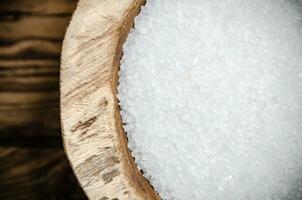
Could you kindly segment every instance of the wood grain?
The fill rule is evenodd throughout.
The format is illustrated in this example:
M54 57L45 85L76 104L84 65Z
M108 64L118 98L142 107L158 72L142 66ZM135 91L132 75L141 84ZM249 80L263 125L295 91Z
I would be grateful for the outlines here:
M61 51L61 42L57 42L46 40L36 40L28 39L30 40L26 40L10 44L11 45L4 45L0 46L0 59L20 59L20 58L33 59L37 58L42 59L54 59L59 60L59 58Z
M75 0L0 0L0 7L0 133L0 199L18 200L63 199L69 200L74 199L82 200L86 198L73 175L63 151L62 142L60 135L59 110L59 72L61 44L65 30L76 4Z
M34 61L23 62L13 61L4 61L0 63L0 127L5 128L25 125L29 123L32 124L37 124L40 128L42 124L44 127L48 127L54 130L58 130L60 126L59 121L59 98L58 85L59 81L58 62ZM55 131L52 134L57 134ZM40 132L35 134L41 134Z
M0 167L0 199L21 200L25 200L32 199L30 200L49 199L84 199L85 197L75 189L75 182L71 174L63 151L58 151L57 148L51 147L45 148L45 145L34 147L30 144L23 143L21 147L0 147L0 162L2 163ZM38 142L43 143L44 141L39 140ZM29 145L29 149L27 145Z
M16 19L0 20L0 41L18 41L26 39L40 39L56 41L60 41L64 34L67 25L69 21L69 18L64 16L47 16L43 17L32 15L34 16L21 16Z
M61 77L61 113L64 143L67 154L80 183L90 199L151 200L160 199L135 165L128 148L125 133L123 132L116 95L117 77L122 50L122 46L133 23L134 18L144 3L144 0L113 0L109 1L89 0L81 0L78 5L65 37L62 54Z
M30 69L49 68L59 68L59 60L55 60L39 59L40 58L32 60L33 59L19 60L12 60L0 59L0 70L6 70L23 69Z
M28 137L28 133L39 135L48 135L52 132L53 135L57 135L60 129L59 116L59 68L60 62L61 44L71 13L75 7L75 1L71 0L13 0L15 1L2 0L0 3L0 131L0 137L8 137L7 131L13 128L12 135L20 134L21 138L23 133ZM33 131L28 131L30 124Z
M34 71L30 72L30 70L17 70L4 72L0 72L0 78L1 76L0 83L1 84L0 89L3 91L19 91L30 90L35 91L40 90L57 89L57 85L59 80L58 73L58 71L44 70L39 69Z
M57 91L51 92L29 92L25 93L13 92L5 92L0 93L0 128L3 123L6 126L20 125L33 122L40 123L49 123L56 124L56 127L59 127L58 118L59 112L58 105L59 99L59 95Z
M76 0L1 0L0 3L0 14L15 13L23 13L21 14L27 13L33 15L53 15L66 14L70 14L74 11L76 3Z

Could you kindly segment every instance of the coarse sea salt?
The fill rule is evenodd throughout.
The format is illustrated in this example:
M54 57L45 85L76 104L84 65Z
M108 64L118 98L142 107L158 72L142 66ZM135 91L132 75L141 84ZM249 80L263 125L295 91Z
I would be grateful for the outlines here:
M293 200L302 199L302 17L301 0L149 0L135 19L135 28L131 30L123 49L118 90L122 117L132 153L138 166L163 199L174 200Z

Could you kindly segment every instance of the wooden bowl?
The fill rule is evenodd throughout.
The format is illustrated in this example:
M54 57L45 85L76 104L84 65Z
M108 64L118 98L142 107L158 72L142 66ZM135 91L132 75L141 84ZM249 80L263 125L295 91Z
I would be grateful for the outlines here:
M109 199L152 200L160 199L149 184L143 177L141 173L137 168L127 146L127 141L121 122L118 103L116 96L117 74L122 53L122 46L133 23L135 17L144 3L144 0L80 0L66 34L63 46L61 70L61 115L64 146L72 167L82 187L90 199L105 200Z

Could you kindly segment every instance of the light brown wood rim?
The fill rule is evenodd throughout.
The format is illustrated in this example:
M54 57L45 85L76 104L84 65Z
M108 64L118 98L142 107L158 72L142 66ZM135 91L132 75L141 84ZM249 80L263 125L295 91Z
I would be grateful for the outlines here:
M133 23L135 17L144 3L144 0L80 0L67 31L63 45L61 69L61 118L64 146L68 157L80 184L89 198L95 200L119 199L140 200L156 200L160 198L145 179L137 168L129 151L125 134L122 128L118 104L116 96L117 74L122 53L122 46Z

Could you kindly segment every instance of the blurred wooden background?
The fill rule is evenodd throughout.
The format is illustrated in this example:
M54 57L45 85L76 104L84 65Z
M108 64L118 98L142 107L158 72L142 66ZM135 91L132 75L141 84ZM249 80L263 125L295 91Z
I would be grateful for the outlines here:
M76 4L76 0L0 0L0 199L28 199L32 200L39 199L86 199L71 171L63 150L61 137L59 113L59 70L61 45L65 30Z

